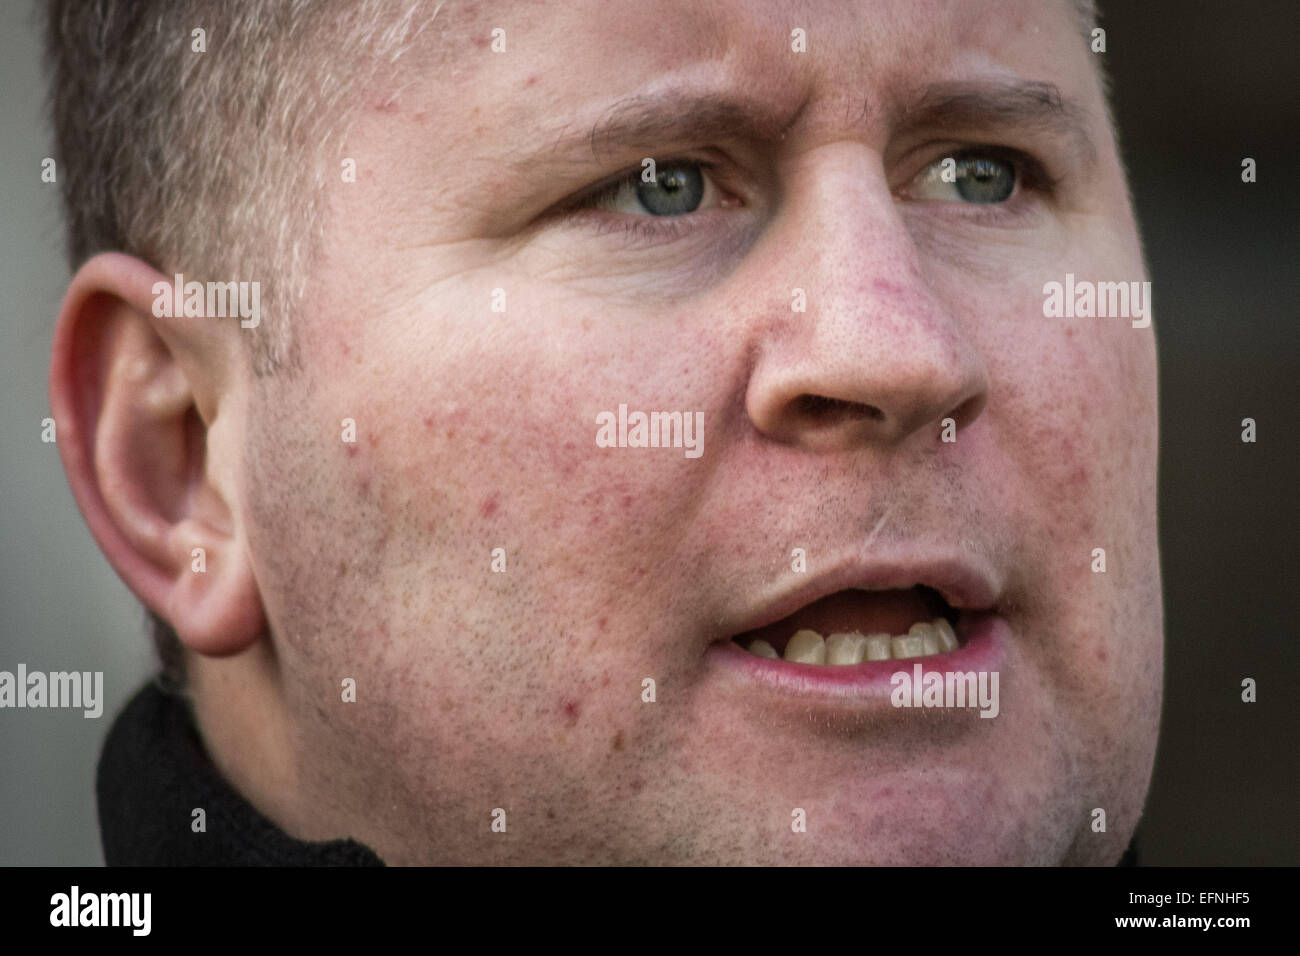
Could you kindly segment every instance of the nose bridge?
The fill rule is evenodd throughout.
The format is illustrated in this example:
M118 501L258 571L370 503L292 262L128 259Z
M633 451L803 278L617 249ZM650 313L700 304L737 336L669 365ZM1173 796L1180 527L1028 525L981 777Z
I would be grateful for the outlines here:
M927 282L908 228L894 203L878 153L862 143L843 142L821 147L805 156L790 170L788 200L779 229L788 235L778 245L792 250L785 269L794 303L759 344L760 359L750 386L750 416L761 429L789 440L830 441L897 440L949 414L963 428L980 412L987 384L982 362L956 321ZM792 289L802 289L802 303Z
M913 337L916 345L934 347L940 330L935 327L939 312L919 266L916 248L892 198L877 152L856 142L824 147L815 163L810 163L799 173L807 181L801 197L793 205L793 231L807 240L798 244L797 275L806 276L808 331L816 338L853 336L867 342ZM800 193L797 179L791 193Z

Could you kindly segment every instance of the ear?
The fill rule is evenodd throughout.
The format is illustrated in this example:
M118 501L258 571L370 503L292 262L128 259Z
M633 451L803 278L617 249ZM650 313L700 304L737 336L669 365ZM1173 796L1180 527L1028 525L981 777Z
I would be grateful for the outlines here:
M239 422L230 420L226 391L237 379L229 374L230 329L213 318L155 316L153 284L173 281L138 259L115 252L94 257L77 272L63 301L54 336L50 384L58 447L74 497L95 539L114 569L135 595L171 624L188 650L213 657L236 653L252 645L265 630L266 620L234 498Z

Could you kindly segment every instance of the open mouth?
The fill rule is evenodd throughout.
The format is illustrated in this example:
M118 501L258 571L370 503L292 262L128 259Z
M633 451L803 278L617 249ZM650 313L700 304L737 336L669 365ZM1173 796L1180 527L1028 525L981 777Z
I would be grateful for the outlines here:
M872 591L853 588L832 593L767 626L737 635L731 640L757 657L824 666L851 666L866 662L923 658L948 653L961 647L961 612L948 604L939 592L922 584L907 589Z

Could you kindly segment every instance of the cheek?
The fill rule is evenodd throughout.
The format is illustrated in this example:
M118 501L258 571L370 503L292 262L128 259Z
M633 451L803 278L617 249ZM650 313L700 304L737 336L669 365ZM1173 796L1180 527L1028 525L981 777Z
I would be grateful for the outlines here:
M1016 593L1032 629L1043 634L1039 652L1051 656L1058 683L1074 687L1082 694L1106 694L1145 670L1152 640L1159 641L1159 582L1155 495L1156 427L1154 342L1150 330L1135 329L1123 318L1046 318L1038 291L1027 290L1013 301L1015 311L993 326L1002 332L984 343L992 389L986 413L990 453L988 487L1004 487L1003 508L1014 516L1022 569Z
M719 351L690 315L630 316L560 299L541 290L513 287L509 318L467 307L460 317L445 304L453 295L440 293L441 314L417 321L400 316L384 323L413 333L404 342L357 325L311 358L322 369L309 417L333 436L295 476L312 508L340 507L357 519L324 529L366 556L353 564L369 578L355 585L398 604L427 610L461 593L477 618L497 614L496 629L518 627L521 607L528 607L534 631L579 621L569 639L588 642L589 621L606 615L612 635L624 630L639 608L664 603L654 595L683 582L691 569L674 565L665 557L687 532L707 471L707 458L688 458L685 447L600 447L598 416L620 410L704 413L706 444L714 410L728 384L706 362ZM335 426L346 416L356 420L356 443L342 443ZM505 574L493 573L493 563L504 560ZM438 581L439 594L430 594L428 581Z
M274 387L274 394L265 393L250 429L246 463L248 487L244 502L252 555L263 600L279 637L304 656L329 657L340 629L374 618L366 584L378 579L394 536L390 486L375 465L373 456L384 440L365 404L336 394L331 400L320 400L318 390Z
M1125 546L1132 530L1146 525L1138 510L1155 502L1146 500L1148 490L1153 491L1155 438L1154 355L1151 336L1120 319L1054 319L1041 316L1041 298L1027 297L1020 305L1022 318L1008 326L1025 334L1007 335L984 353L990 357L991 396L987 413L1001 455L1015 463L1014 471L1025 484L1021 506L1035 508L1041 516L1042 531L1059 546L1079 546L1096 538L1096 546L1105 546L1104 537Z

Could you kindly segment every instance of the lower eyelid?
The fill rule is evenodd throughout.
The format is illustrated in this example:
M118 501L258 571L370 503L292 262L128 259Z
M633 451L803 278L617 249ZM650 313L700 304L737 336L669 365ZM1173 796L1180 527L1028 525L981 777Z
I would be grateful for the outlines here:
M683 231L683 220L689 218L685 216L673 217L658 217L650 215L638 215L623 213L615 213L598 227L601 231L619 233L645 239L670 239L679 237Z
M991 228L1023 229L1036 223L1044 209L1043 198L1023 194L1017 185L1017 190L1003 203L985 204L946 200L920 200L908 201L908 206L917 213L947 220L955 224L962 223Z
M683 216L670 217L640 216L595 209L578 209L569 218L577 220L577 227L594 233L625 239L630 245L653 246L681 239L689 239L693 235L719 237L731 221L735 211L715 208ZM719 214L727 219L715 221Z
M565 214L564 218L583 228L604 234L628 234L649 238L661 236L670 238L681 233L680 222L690 217L657 217L650 215L637 215L613 211L594 206L583 205Z

